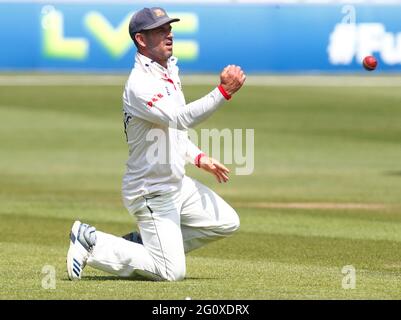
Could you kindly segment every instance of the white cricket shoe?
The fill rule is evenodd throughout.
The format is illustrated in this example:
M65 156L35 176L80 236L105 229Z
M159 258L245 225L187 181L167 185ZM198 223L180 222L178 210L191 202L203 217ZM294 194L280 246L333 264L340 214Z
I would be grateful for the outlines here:
M70 280L77 280L81 279L81 276L89 256L93 249L96 243L96 231L95 227L84 224L79 221L75 221L72 227L70 234L70 246L67 255L67 268L68 276Z

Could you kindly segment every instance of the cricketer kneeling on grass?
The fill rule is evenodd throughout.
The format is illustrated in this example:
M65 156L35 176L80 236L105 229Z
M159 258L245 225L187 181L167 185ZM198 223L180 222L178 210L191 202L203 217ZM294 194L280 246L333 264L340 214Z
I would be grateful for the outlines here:
M228 236L239 228L239 218L233 208L214 192L197 181L186 176L184 168L186 163L190 162L214 175L219 182L227 182L229 170L217 161L207 156L189 140L187 130L206 119L237 91L241 88L246 78L240 67L232 65L227 66L221 73L219 86L202 98L186 105L178 74L177 59L172 56L173 46L173 37L171 24L180 20L170 18L163 8L144 8L133 15L129 25L129 33L137 48L134 67L126 83L123 98L124 125L129 149L129 158L127 162L122 189L124 203L130 214L136 217L140 234L134 233L123 238L101 232L90 226L75 220L70 235L70 245L67 256L67 269L70 280L79 280L86 265L123 277L140 276L150 280L182 280L186 274L185 253L198 248L212 241Z

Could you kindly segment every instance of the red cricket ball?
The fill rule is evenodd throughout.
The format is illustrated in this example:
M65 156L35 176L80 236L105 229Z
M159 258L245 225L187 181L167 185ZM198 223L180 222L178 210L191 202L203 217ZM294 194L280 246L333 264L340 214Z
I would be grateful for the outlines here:
M376 69L378 63L375 57L373 56L368 56L364 58L363 63L364 68L369 71L372 71Z

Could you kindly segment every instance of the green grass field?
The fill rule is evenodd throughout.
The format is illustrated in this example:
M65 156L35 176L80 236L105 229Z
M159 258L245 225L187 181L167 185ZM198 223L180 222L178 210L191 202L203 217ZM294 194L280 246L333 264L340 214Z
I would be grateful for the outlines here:
M381 79L370 78L367 86L339 85L326 85L317 78L318 86L306 84L262 86L248 85L243 90L199 128L255 128L255 172L249 176L233 176L228 184L220 185L205 173L188 167L188 174L200 180L221 194L240 213L241 230L233 236L193 252L187 256L187 279L176 283L139 281L120 279L87 267L82 281L71 283L67 278L65 259L69 243L68 235L73 221L78 218L106 232L121 235L135 228L135 223L122 205L120 189L127 153L121 115L121 96L124 77L117 77L114 84L92 85L78 78L69 84L47 83L39 76L36 83L22 85L14 75L2 75L0 85L0 299L184 299L188 297L195 299L401 299L401 92L397 86L380 85ZM42 289L42 268L46 265L54 266L56 273L56 289ZM342 289L342 267L352 265L356 270L356 289ZM212 85L184 85L187 101L191 101L207 93Z

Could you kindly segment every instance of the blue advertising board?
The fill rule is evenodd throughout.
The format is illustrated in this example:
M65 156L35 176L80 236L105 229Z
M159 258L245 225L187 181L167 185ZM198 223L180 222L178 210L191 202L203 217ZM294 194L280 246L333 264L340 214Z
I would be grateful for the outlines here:
M367 55L375 55L379 61L378 71L389 72L401 70L401 5L357 5L353 6L331 5L296 5L196 4L190 5L177 4L165 6L170 16L177 16L182 20L172 25L175 38L174 53L178 58L181 72L216 72L228 64L237 64L250 73L277 72L360 72L362 58ZM127 32L130 16L137 10L143 8L147 4L121 4L101 3L97 4L63 3L48 4L38 3L11 3L0 3L0 70L111 71L126 71L132 67L135 48Z

